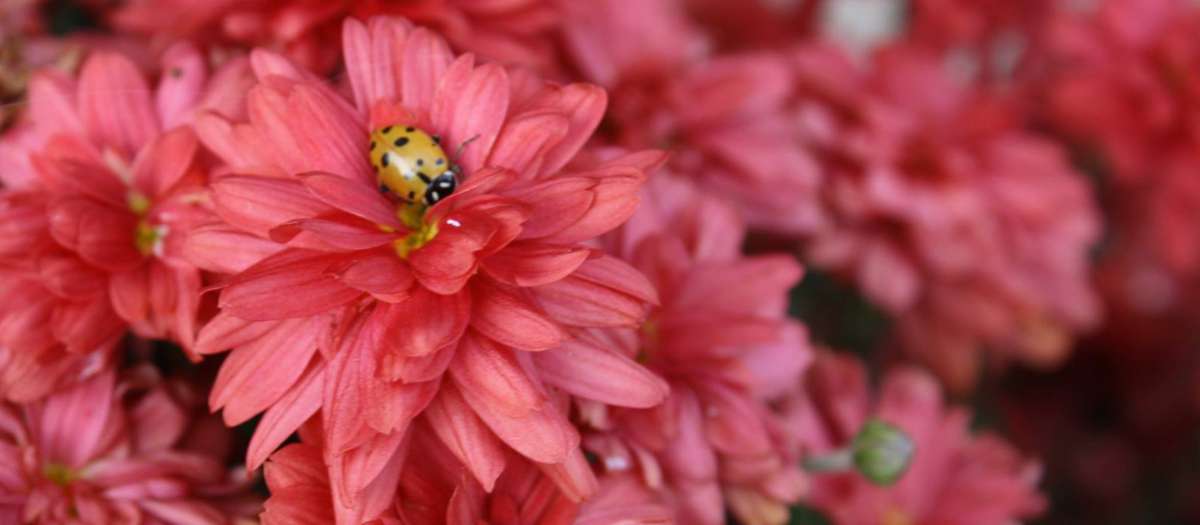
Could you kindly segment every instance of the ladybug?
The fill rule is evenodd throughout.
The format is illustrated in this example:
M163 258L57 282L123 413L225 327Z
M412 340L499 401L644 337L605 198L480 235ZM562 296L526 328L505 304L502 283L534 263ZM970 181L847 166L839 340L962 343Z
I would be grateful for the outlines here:
M460 168L452 163L441 146L439 137L431 135L417 127L405 125L390 125L372 131L370 138L370 161L376 172L380 191L391 194L408 203L430 206L452 194L457 186Z

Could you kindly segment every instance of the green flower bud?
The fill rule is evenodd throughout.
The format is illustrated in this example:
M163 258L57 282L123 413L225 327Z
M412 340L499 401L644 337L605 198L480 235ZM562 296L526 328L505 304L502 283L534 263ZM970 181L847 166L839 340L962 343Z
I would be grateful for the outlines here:
M907 434L893 425L877 419L867 421L854 439L851 446L854 466L862 475L875 484L885 486L893 484L907 471L915 451L915 445Z

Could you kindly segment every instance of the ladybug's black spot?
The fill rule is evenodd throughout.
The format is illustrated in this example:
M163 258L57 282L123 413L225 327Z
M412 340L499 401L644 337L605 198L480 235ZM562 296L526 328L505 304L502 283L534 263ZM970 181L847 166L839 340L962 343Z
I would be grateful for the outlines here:
M383 167L385 167L385 168L389 166L389 159L390 155L385 153L381 158L381 162Z
M415 192L410 190L408 193L408 198L410 201L414 199L415 197Z
M444 159L438 158L440 159L437 159L435 164L439 166L443 165L444 163Z
M424 164L424 160L422 159L417 159L417 163L416 161L417 166L423 166Z
M377 143L375 141L371 141L370 144L370 150L372 151L377 147Z
M386 126L388 127L383 128L382 133L385 134L389 133L392 128L392 126Z
M402 147L408 144L409 142L409 138L407 137L400 137L394 141L394 145L397 147Z
M380 183L379 190L382 193L387 193L388 191L387 185L381 184Z
M406 130L409 133L411 133L415 131L415 128L413 127L407 127Z
M438 145L440 145L440 137L436 135L435 134L432 138L433 144Z
M431 178L423 172L418 172L417 175L424 183L428 184L431 182Z

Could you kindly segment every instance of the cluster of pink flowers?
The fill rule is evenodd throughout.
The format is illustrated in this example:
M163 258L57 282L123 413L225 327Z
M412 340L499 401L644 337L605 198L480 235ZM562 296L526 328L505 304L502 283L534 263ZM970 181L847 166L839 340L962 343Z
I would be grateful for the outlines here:
M1089 9L1037 1L917 0L906 32L864 55L845 49L822 23L838 2L675 0L166 1L76 2L95 27L69 36L52 36L43 2L0 0L0 522L26 523L503 524L785 524L798 504L849 524L1005 524L1044 513L1040 461L996 435L971 431L969 411L944 398L973 392L985 370L996 374L1011 365L1051 369L1069 359L1078 339L1101 326L1105 307L1164 324L1200 314L1200 162L1192 126L1200 11L1181 0L1106 0ZM884 357L850 358L788 311L809 272L834 277L888 316ZM1079 158L1091 155L1110 172L1113 206L1098 198ZM398 191L385 172L430 189L424 199ZM1117 246L1095 261L1108 218ZM1124 337L1148 328L1137 319L1117 330ZM446 193L425 172L454 178Z

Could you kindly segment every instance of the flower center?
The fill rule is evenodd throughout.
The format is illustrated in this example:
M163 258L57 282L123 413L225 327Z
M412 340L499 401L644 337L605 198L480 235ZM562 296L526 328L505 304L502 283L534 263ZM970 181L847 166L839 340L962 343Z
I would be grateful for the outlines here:
M67 466L57 463L49 463L44 466L43 472L44 476L52 482L60 486L67 486L78 478L77 474Z
M400 258L405 259L414 251L422 247L436 237L438 230L437 222L425 222L424 217L426 206L418 204L401 204L397 211L397 217L409 228L410 233L392 243L395 251Z
M134 243L139 252L145 256L153 254L162 256L163 240L167 232L167 227L163 225L154 225L146 217L152 205L151 200L143 194L135 190L131 190L127 196L127 208L140 218L134 232Z

